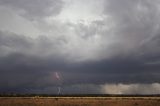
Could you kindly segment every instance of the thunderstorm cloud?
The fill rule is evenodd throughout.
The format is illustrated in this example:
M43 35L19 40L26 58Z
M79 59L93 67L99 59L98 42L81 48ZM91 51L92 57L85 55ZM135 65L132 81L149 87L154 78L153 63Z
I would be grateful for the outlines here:
M85 93L126 94L160 94L160 33L160 0L79 0L4 0L0 0L0 92L37 93L57 93L57 87L62 87L62 93L70 94L75 93ZM54 74L56 71L60 76L59 80L56 79Z

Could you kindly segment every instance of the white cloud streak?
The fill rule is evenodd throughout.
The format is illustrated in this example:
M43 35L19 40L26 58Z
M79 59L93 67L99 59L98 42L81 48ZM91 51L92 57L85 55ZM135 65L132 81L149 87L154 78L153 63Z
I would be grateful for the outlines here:
M103 93L108 94L160 94L160 83L144 84L126 84L121 83L117 84L107 84L101 85L102 91Z

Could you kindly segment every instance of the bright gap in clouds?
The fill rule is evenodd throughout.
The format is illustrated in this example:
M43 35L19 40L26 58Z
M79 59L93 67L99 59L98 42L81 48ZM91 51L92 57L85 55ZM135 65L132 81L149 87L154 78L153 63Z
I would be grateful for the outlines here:
M82 23L87 25L91 23L93 21L98 20L102 20L103 16L103 10L102 6L103 4L103 0L99 0L94 2L91 0L64 0L65 4L62 11L56 18L57 19L63 22L70 22L75 24L78 23ZM53 18L55 18L54 16Z

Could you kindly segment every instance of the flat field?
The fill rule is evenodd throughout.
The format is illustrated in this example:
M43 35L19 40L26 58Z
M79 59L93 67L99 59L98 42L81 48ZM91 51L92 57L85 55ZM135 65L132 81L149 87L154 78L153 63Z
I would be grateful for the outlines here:
M160 97L0 97L0 106L160 106Z

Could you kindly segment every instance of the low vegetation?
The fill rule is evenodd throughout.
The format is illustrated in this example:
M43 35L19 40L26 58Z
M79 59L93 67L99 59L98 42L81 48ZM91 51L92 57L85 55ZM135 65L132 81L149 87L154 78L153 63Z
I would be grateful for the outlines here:
M33 97L0 97L0 106L160 106L160 97L40 97L37 96Z

